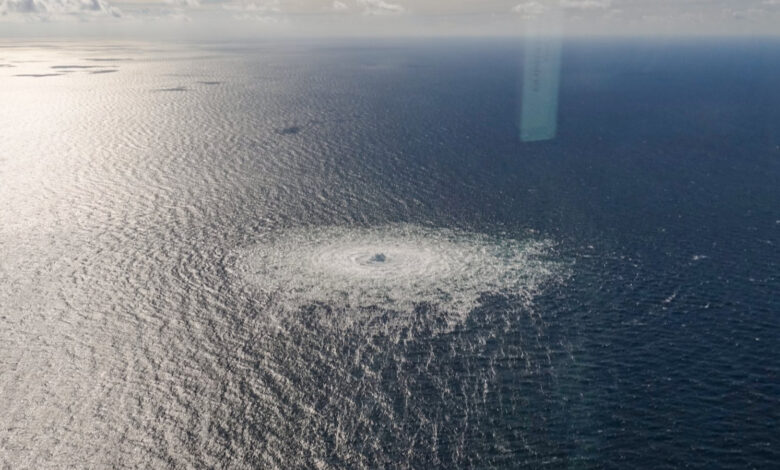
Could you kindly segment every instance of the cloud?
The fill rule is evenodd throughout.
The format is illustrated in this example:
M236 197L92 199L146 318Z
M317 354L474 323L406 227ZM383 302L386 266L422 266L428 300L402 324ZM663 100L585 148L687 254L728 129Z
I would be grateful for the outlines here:
M528 0L516 5L512 8L512 12L516 13L525 19L532 19L541 15L547 10L547 7L538 1L534 0Z
M761 19L766 14L765 10L758 8L732 9L734 8L724 8L722 13L724 17L725 17L740 21L746 21L753 22Z
M286 25L284 30L292 33L323 34L357 32L371 34L415 34L419 33L512 35L524 29L517 27L518 18L535 23L547 18L559 19L568 32L579 34L598 33L642 34L659 32L704 33L710 34L743 33L755 24L756 33L777 35L780 16L780 0L0 0L0 23L17 23L11 27L0 24L0 36L11 36L27 30L31 36L47 29L59 32L51 24L61 21L71 23L70 30L80 35L84 27L78 25L80 21L116 23L119 15L133 32L145 30L144 22L191 21L194 34L204 37L223 34L241 34L251 28L237 19ZM393 18L385 24L376 18ZM161 35L178 34L174 29ZM162 27L152 26L148 28L163 31ZM108 29L99 34L112 35ZM122 7L124 14L117 9L117 5ZM38 26L24 24L39 22Z
M270 25L282 25L286 24L288 20L282 13L282 8L280 0L259 0L249 1L243 0L239 2L224 4L221 8L233 12L232 18L235 20L248 21Z
M583 10L601 10L609 8L613 2L610 0L561 0L560 5L564 8L568 9Z
M223 5L223 9L234 11L250 12L259 14L280 13L281 11L281 5L280 0L258 0L256 1L243 1L236 3L231 3Z
M363 13L367 15L395 15L403 13L407 10L402 5L386 2L383 0L357 0L357 4L363 8Z
M233 11L233 19L245 21L253 21L271 24L279 21L278 15L281 10L279 0L258 0L256 1L243 1L236 3L227 3L222 6L223 10Z
M201 5L199 0L164 0L167 4L178 7L182 7L197 8Z
M550 10L562 9L571 10L604 10L610 8L612 4L612 0L569 0L549 1L545 3L537 0L526 0L511 8L513 12L526 19L532 19L541 15Z
M241 13L236 14L232 17L237 20L250 21L271 25L284 24L286 20L277 16L259 14Z
M113 7L105 0L0 0L0 16L31 18L43 20L71 17L69 18L87 19L91 17L102 16L121 17L121 11L117 8Z

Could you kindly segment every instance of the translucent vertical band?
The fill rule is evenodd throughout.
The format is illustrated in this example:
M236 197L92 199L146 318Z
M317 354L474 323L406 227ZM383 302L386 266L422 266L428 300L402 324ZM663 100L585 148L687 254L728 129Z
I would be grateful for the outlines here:
M529 27L524 44L523 73L520 116L519 116L521 140L525 142L548 140L555 138L557 130L558 103L562 41L560 30L560 15L548 15Z

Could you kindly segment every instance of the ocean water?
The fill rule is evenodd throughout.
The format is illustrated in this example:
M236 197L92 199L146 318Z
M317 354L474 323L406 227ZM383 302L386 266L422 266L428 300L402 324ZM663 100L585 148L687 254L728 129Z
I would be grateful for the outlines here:
M0 468L774 468L780 457L780 43L767 40L563 41L554 139L524 143L519 132L524 45L508 40L266 42L241 45L173 45L110 43L2 43L0 54Z

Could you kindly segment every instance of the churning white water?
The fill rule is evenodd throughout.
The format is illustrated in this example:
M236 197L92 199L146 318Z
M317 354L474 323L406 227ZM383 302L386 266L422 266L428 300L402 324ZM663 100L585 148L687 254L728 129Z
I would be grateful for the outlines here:
M372 314L366 309L391 311L400 316L411 313L417 305L425 304L439 312L450 325L462 321L477 305L484 294L505 295L528 305L545 283L560 277L563 271L561 263L552 258L553 244L550 240L500 238L474 233L445 229L435 229L403 224L368 228L337 227L297 228L268 234L256 245L243 251L239 256L238 267L242 277L269 299L289 310L313 304L325 304L336 310L349 310L352 315Z

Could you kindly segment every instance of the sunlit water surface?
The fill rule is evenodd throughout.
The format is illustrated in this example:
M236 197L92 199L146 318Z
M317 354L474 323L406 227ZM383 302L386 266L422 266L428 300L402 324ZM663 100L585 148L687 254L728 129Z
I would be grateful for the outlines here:
M769 468L780 460L780 141L777 44L728 44L715 56L709 44L565 44L557 139L524 145L517 137L519 45L502 42L353 44L268 44L231 48L180 48L121 44L5 44L0 50L0 458L3 468L684 468Z

